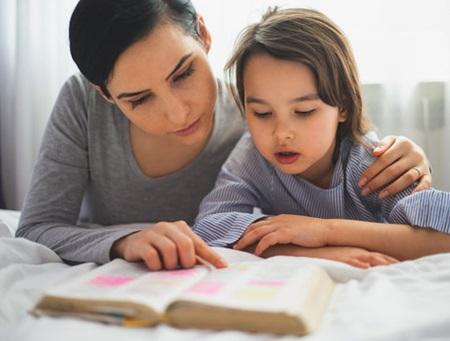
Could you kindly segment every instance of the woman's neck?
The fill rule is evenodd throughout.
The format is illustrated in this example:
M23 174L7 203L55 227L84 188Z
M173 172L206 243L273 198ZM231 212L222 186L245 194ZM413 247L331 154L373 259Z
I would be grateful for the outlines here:
M199 156L206 146L210 137L209 135L202 143L193 145L184 145L166 139L153 137L146 134L132 124L130 124L130 142L132 151L137 164L141 170L146 176L153 177L160 177L170 175L184 168Z

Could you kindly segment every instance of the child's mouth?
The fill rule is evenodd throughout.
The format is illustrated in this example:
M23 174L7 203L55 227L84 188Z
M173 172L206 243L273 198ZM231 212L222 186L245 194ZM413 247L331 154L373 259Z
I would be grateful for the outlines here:
M277 152L276 154L275 152L275 157L278 162L282 164L289 164L293 163L299 158L300 154L296 152Z

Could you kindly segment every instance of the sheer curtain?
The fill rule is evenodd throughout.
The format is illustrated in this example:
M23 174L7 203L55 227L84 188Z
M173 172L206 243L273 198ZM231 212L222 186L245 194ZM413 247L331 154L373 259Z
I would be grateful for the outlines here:
M8 208L19 209L29 184L31 173L39 147L41 138L45 124L59 90L63 82L76 69L70 58L68 44L68 20L77 1L71 0L0 0L0 83L2 87L0 94L0 157L3 197Z
M288 0L284 1L266 0L229 0L225 1L193 0L197 9L204 17L213 37L213 43L210 58L217 75L222 75L222 68L229 55L238 32L247 24L258 20L268 6L295 7L304 7L320 10L333 19L343 30L351 42L358 64L368 112L377 129L379 135L395 134L408 136L424 148L432 163L433 171L433 186L450 192L450 155L448 148L450 141L450 2L445 0L382 0L370 1L348 0L339 1L325 0Z
M340 25L351 41L359 66L369 112L378 129L380 135L399 134L408 136L425 148L433 166L434 186L450 191L450 154L446 151L450 143L450 42L450 2L443 0L384 0L370 1L348 0L339 1L327 0L293 0L289 1L259 0L193 0L194 5L203 16L213 36L213 45L210 58L217 75L221 76L223 67L238 33L248 23L256 21L268 6L278 5L284 7L308 7L323 11ZM44 128L55 99L63 82L76 68L70 58L67 32L70 15L77 0L0 0L0 85L0 157L1 175L0 196L3 188L3 197L8 208L20 209L26 192Z

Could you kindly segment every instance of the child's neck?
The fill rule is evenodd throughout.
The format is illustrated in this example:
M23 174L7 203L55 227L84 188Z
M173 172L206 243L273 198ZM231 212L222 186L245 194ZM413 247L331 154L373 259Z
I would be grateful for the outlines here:
M332 178L333 177L334 165L330 164L328 168L329 169L325 169L321 172L314 171L310 173L312 174L305 174L310 172L309 171L309 170L301 174L296 175L304 179L318 187L325 189L329 188L331 184Z
M298 176L308 181L318 187L326 189L330 187L332 180L336 158L335 151L336 146L337 145L333 144L323 157L319 160L313 165L309 168L300 174Z

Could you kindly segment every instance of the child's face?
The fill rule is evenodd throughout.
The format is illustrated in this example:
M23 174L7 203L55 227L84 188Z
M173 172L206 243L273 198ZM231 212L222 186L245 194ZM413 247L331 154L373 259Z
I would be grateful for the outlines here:
M336 132L339 122L344 122L347 116L336 107L329 106L320 100L312 71L306 66L296 62L277 59L265 54L253 56L248 60L244 71L245 113L253 140L258 150L266 159L283 172L290 174L298 174L315 184L332 173L332 158L335 145Z

